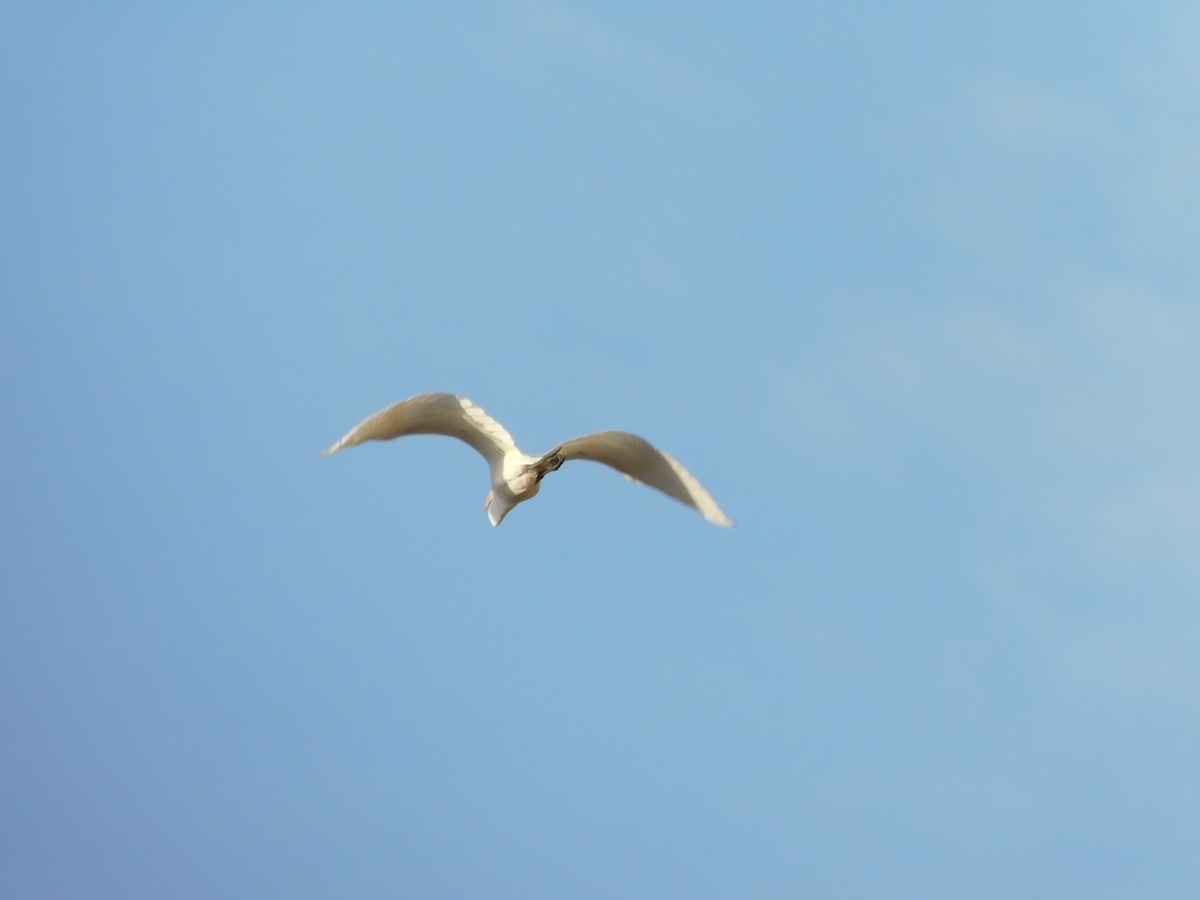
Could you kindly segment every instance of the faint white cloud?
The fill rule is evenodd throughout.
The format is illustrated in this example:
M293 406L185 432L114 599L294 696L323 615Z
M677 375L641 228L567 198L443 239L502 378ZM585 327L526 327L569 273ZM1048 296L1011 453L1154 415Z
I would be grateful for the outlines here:
M1200 678L1200 659L1194 651L1200 636L1200 612L1194 604L1165 598L1151 587L1117 601L1091 593L1070 603L1047 587L1038 587L1015 576L1012 561L981 566L980 575L984 596L1005 610L1060 679L1069 687L1137 706L1160 705L1191 709L1195 701L1194 686ZM1153 583L1143 581L1143 589Z
M1096 503L1095 521L1099 543L1118 563L1129 567L1163 565L1173 571L1196 572L1200 567L1196 552L1200 535L1200 467L1194 462L1181 461L1174 464L1167 463Z
M1051 805L1044 785L1034 786L1010 775L999 773L939 773L931 774L926 791L927 800L935 812L949 819L959 828L997 828L1016 827L1029 821L1030 817L1044 812Z
M999 142L1005 149L1044 153L1047 149L1066 148L1103 139L1111 135L1111 119L1101 103L1086 97L1071 96L1043 85L994 76L986 76L970 87L965 99L972 123L984 140Z
M1158 540L1144 541L1146 554L1168 545L1167 534L1187 535L1170 543L1183 546L1200 537L1200 518L1174 496L1192 497L1200 483L1200 353L1200 312L1141 285L1072 277L1038 286L1031 302L1011 311L983 301L846 325L827 339L789 383L790 406L801 410L807 451L860 462L882 448L950 451L965 464L983 466L997 478L1021 476L1021 488L1039 487L1040 495L1031 499L1048 526L1071 529L1076 547L1082 533L1089 553L1124 556L1133 544L1120 520L1155 521Z
M1200 314L1192 304L1141 284L1074 275L1027 285L1025 303L1010 309L985 301L839 324L794 376L788 404L800 426L792 437L810 458L858 470L875 483L929 470L933 459L952 483L971 487L957 503L980 524L953 537L946 553L980 559L980 593L1002 607L1067 685L1132 702L1193 703L1192 687L1200 678L1200 555L1200 353Z
M1200 34L1200 19L1190 14L1153 37L1113 48L1110 68L1098 79L1052 82L1028 72L967 78L955 108L926 139L942 146L940 164L926 172L924 222L944 237L947 262L958 273L950 283L965 299L848 328L820 351L824 365L843 367L850 406L858 411L854 441L873 429L875 446L887 446L888 429L920 429L955 448L969 462L1032 493L1025 500L1048 531L1063 534L1062 550L1081 565L1147 570L1162 566L1191 586L1200 589L1200 559L1189 552L1200 540L1200 364L1200 259L1193 248L1200 221L1200 71L1185 35ZM809 390L799 398L816 413L835 404Z
M1153 697L1186 703L1200 674L1200 554L1200 266L1194 245L1200 226L1200 75L1190 41L1164 31L1111 49L1111 65L1070 81L1075 68L1061 68L1058 83L1030 68L965 78L946 106L913 126L911 172L914 227L941 252L937 276L912 276L889 296L825 298L827 314L785 377L779 407L792 411L787 439L815 465L852 469L877 483L939 471L970 496L941 501L977 526L949 536L948 553L980 560L979 591L1005 610L1067 683L1133 700ZM1188 35L1200 34L1192 16Z
M789 399L804 432L805 449L883 480L939 460L956 483L969 485L979 521L1012 523L1024 533L965 533L951 552L986 560L981 593L1003 606L1067 682L1133 700L1154 696L1182 701L1200 675L1200 600L1200 402L1200 313L1145 286L1073 278L1047 284L1028 308L1009 310L981 303L859 325L834 337L796 379L805 387Z
M921 180L918 220L959 250L995 265L1069 269L1130 281L1142 280L1158 286L1196 276L1194 235L1200 227L1200 110L1200 74L1193 50L1200 28L1195 16L1181 17L1149 38L1133 39L1095 55L1085 74L1070 66L1049 77L1032 67L976 73L935 108L914 165L930 164Z
M707 112L730 112L741 106L738 92L728 83L681 55L621 29L612 23L576 6L552 0L525 0L519 5L528 35L544 46L552 47L577 64L595 71L613 83L627 88L642 97L648 96L669 104Z

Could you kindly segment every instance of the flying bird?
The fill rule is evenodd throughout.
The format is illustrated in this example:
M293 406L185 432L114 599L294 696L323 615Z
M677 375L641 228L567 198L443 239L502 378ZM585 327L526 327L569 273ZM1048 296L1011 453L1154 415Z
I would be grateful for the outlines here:
M604 431L568 440L540 457L527 455L518 448L507 430L471 400L449 393L428 393L403 400L367 418L321 454L327 456L370 440L389 440L412 434L437 434L458 438L477 450L489 464L492 488L483 507L492 525L497 527L515 506L537 495L544 477L570 459L585 459L609 465L633 481L646 484L695 509L709 521L728 528L734 525L696 478L673 458L635 434L619 431Z

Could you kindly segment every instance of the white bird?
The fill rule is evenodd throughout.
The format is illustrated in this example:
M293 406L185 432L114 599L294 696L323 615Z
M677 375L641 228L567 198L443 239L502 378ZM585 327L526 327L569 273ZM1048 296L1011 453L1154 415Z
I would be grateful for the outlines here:
M403 400L363 420L321 455L327 456L369 440L389 440L411 434L438 434L458 438L477 450L489 463L492 488L483 507L494 527L518 504L536 496L546 473L557 470L568 459L586 459L606 464L633 481L648 485L695 509L709 521L728 528L734 525L696 478L672 457L638 436L622 431L605 431L566 441L539 458L520 451L508 431L471 400L448 393L429 393Z

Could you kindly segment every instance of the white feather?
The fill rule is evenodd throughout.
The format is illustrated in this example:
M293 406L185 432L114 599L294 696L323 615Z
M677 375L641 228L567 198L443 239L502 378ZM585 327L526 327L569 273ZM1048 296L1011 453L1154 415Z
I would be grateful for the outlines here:
M635 435L626 432L606 431L569 440L539 458L521 452L509 432L470 399L446 393L432 393L410 397L366 418L322 454L327 456L370 440L389 440L412 434L439 434L458 438L476 449L489 463L492 487L484 507L493 526L498 526L511 509L538 494L543 477L570 459L588 459L613 467L631 481L646 484L697 510L709 521L728 528L734 524L695 477L674 458Z

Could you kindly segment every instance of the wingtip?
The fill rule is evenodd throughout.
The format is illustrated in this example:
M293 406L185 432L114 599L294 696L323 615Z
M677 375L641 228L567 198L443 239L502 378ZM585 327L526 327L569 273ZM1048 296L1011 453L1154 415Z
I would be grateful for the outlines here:
M710 509L698 508L704 518L708 521L718 526L731 529L736 527L736 522L729 517L718 507L714 503Z
M323 458L331 456L343 449L347 446L347 438L344 437L319 453L319 456Z

